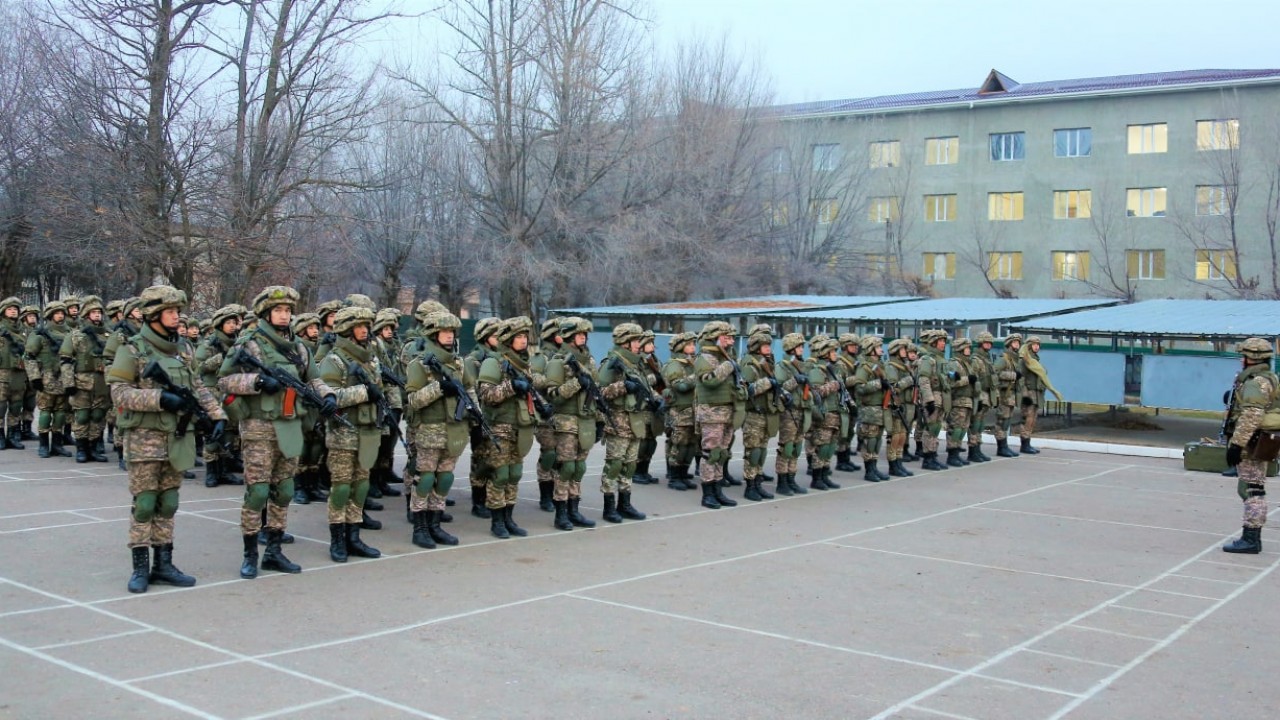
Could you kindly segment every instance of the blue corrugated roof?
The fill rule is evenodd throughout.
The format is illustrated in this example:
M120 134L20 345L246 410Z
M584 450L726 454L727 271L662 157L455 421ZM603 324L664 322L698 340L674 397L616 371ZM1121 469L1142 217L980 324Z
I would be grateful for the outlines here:
M810 102L775 106L763 112L782 117L846 112L850 113L966 102L978 105L984 102L1024 98L1040 98L1081 93L1100 93L1159 87L1175 88L1181 86L1208 84L1229 84L1237 82L1273 78L1280 82L1280 69L1202 69L1192 70L1057 80L1018 84L1013 82L1008 92L980 93L981 87L919 92L873 97ZM1000 77L1008 81L1007 76L994 71Z
M722 299L696 300L684 302L588 307L562 308L552 311L559 314L591 316L653 316L666 315L692 317L721 317L770 313L792 310L900 303L921 299L913 297L874 296L772 295L764 296Z
M1102 306L1119 302L1113 299L1026 299L973 298L946 298L907 303L901 303L838 309L769 313L769 317L795 319L854 320L877 322L894 322L969 323L1017 320Z
M1051 318L1042 318L1012 325L1017 329L1053 333L1110 335L1237 338L1252 337L1280 337L1280 301L1210 300L1149 300L1132 304L1092 310Z

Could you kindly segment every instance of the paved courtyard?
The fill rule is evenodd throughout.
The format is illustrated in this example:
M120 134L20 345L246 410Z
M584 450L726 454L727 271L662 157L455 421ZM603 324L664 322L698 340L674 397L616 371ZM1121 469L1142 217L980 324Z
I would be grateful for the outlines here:
M292 507L290 557L306 569L296 577L267 572L252 582L239 579L238 488L205 489L199 479L184 486L174 560L200 582L192 590L155 586L145 595L127 594L126 479L114 466L38 459L29 450L0 452L0 718L123 717L282 718L972 718L976 719L1273 718L1280 715L1276 637L1280 635L1280 535L1265 532L1262 556L1232 556L1218 549L1240 526L1233 479L1183 471L1178 460L1047 450L1042 454L878 484L837 473L843 489L713 511L700 509L697 494L641 485L633 500L651 519L560 533L537 508L531 456L517 516L531 537L496 541L485 522L466 515L464 479L454 491L458 547L425 551L412 546L399 499L386 499L385 530L363 534L385 557L330 563L323 506ZM590 462L584 512L599 519L599 447Z

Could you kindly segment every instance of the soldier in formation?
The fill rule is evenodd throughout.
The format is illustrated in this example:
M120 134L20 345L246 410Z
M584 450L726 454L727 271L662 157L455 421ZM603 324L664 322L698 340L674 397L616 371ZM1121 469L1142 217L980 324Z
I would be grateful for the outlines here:
M107 462L104 439L105 423L109 405L109 395L105 380L106 365L110 360L104 356L108 331L104 321L104 308L101 298L95 295L88 295L81 300L82 323L67 334L60 349L63 376L62 380L72 414L72 431L75 441L75 459L77 463Z
M21 301L16 297L10 297L0 301L0 421L4 422L0 436L0 449L25 450L22 435L24 401L27 385L24 362L26 331L20 320Z

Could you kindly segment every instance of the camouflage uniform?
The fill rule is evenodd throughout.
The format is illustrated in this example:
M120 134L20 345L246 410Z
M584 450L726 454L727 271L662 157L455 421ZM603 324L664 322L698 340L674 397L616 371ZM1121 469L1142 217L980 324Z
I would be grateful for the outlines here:
M153 286L144 291L139 304L147 325L119 348L106 377L118 413L118 426L125 431L124 442L129 474L129 488L133 501L128 537L134 571L129 583L129 592L145 592L150 582L166 582L181 586L195 585L195 579L182 573L172 563L174 520L178 507L183 472L195 465L195 439L189 421L198 406L215 424L212 433L216 436L225 426L225 414L214 396L203 386L191 360L180 355L176 337L165 323L172 317L168 311L180 309L186 303L185 293L167 286ZM191 400L171 392L144 376L147 365L154 362L178 388L188 389ZM147 547L155 548L155 566L148 567Z
M38 440L38 436L33 430L34 420L37 410L38 392L29 377L23 377L25 388L22 405L22 426L20 438L24 441ZM40 311L36 305L23 305L19 311L19 321L24 333L24 357L25 355L25 343L38 326Z
M606 454L601 483L604 506L602 517L607 521L617 523L624 518L643 520L646 516L631 505L631 479L635 471L641 439L647 430L650 419L646 414L655 408L646 404L646 400L656 398L652 388L652 381L638 352L645 330L633 323L623 323L613 329L614 346L602 361L598 373L600 393L612 408L613 421L605 425L604 434Z
M782 346L786 357L775 364L775 378L783 389L793 397L793 406L782 413L779 422L778 445L775 463L777 478L776 491L783 495L806 494L807 490L796 484L795 477L798 467L798 460L804 449L804 442L813 420L812 416L815 398L809 379L810 363L803 359L805 341L803 335L792 333L783 337Z
M594 527L595 523L580 514L581 482L586 472L586 461L591 448L596 442L598 417L596 408L588 396L595 388L596 364L587 345L587 339L592 327L589 321L575 316L559 319L558 334L564 341L559 351L549 359L545 368L548 398L554 409L551 424L554 435L554 460L555 482L553 493L553 506L556 511L555 527L564 530L574 527Z
M54 456L70 456L62 447L66 442L62 431L67 419L68 399L60 370L60 349L70 329L63 320L54 321L54 317L60 315L65 316L66 311L63 302L55 301L46 305L43 314L45 321L28 335L25 350L28 381L37 391L37 408L39 412L38 432L40 445L39 456L43 458Z
M327 501L328 494L321 486L321 480L325 470L321 467L324 456L324 427L313 423L303 422L303 449L298 461L298 467L295 475L293 504L309 504L313 501ZM302 313L295 316L291 326L294 336L312 358L312 362L318 366L316 352L319 336L318 331L320 323L319 316L314 313ZM317 335L314 339L309 336L313 327Z
M971 367L971 341L967 338L957 338L952 345L952 356L947 366L948 377L951 381L951 410L947 418L947 465L953 467L968 465L970 461L960 456L966 447L965 438L970 426L976 396L982 389L976 386L978 378Z
M667 403L666 420L666 454L668 487L682 491L696 488L688 471L698 450L699 438L694 421L694 399L697 381L693 368L693 356L683 351L697 342L694 333L678 333L672 337L669 343L671 358L661 369L665 386L664 397Z
M977 376L978 388L974 394L974 409L968 430L969 450L967 459L972 462L988 462L991 458L982 453L981 446L986 417L991 407L996 404L998 395L990 349L994 339L990 333L983 331L977 337L978 347L973 349L971 356L970 371Z
M892 402L891 387L881 360L882 339L869 334L860 341L859 346L862 353L854 375L854 394L858 404L858 435L861 448L861 456L865 466L864 480L874 482L888 480L889 476L879 472L877 468L880 450Z
M921 421L923 428L923 469L941 470L947 467L937 461L938 435L942 428L942 419L949 414L951 404L950 381L946 373L944 351L938 347L939 343L945 344L948 334L941 330L926 330L921 335L924 351L919 360L917 379L920 391L920 400L926 406Z
M401 425L404 405L401 388L384 377L384 383L387 400L395 421L393 429L385 429L380 443L377 460L371 470L369 498L400 497L402 492L391 484L406 484L406 478L396 475L394 468L394 455L396 447L401 438ZM380 368L391 377L404 381L404 368L401 361L403 345L395 334L399 324L400 312L392 308L384 308L376 313L373 328L374 338L371 344L377 356ZM412 483L407 483L404 491L408 492ZM410 440L406 438L405 443L407 448Z
M1243 523L1242 536L1223 547L1224 552L1256 554L1262 551L1260 534L1267 521L1266 480L1267 463L1274 458L1273 452L1258 458L1254 453L1259 450L1258 433L1263 428L1264 418L1280 413L1280 378L1270 369L1273 349L1269 342L1260 338L1248 338L1237 348L1243 358L1243 368L1237 375L1231 393L1227 426L1230 431L1227 459L1228 464L1237 468L1237 491L1243 502Z
M557 467L556 441L553 420L540 421L534 435L540 450L536 470L539 493L539 507L544 511L552 511L555 507L553 502L558 472ZM552 356L560 351L561 341L558 331L559 318L550 318L543 323L540 333L540 345L531 352L530 366L535 389L549 398L551 385L546 376L546 368Z
M231 304L218 309L213 316L212 328L196 349L194 357L203 383L222 401L226 394L219 386L219 374L228 351L236 342L235 334L239 327L240 318L247 309L240 304ZM229 470L233 454L228 450L237 444L242 403L227 407L229 423L228 431L220 443L204 442L205 487L215 487L220 484L241 485L244 481ZM225 329L232 329L230 334Z
M822 400L815 401L813 415L814 420L808 439L809 452L808 459L812 474L809 488L818 490L835 489L841 486L830 480L832 460L836 451L839 437L846 431L850 420L846 409L842 407L841 391L844 381L835 368L837 347L836 341L824 335L817 335L810 339L811 360L809 373L810 385Z
M469 480L472 498L471 515L490 520L491 514L487 504L487 489L494 476L497 449L492 442L482 437L477 429L473 427L470 445L471 451ZM475 345L472 352L463 360L467 387L476 387L480 369L487 358L498 357L496 334L503 322L498 318L484 318L478 322L474 328ZM482 402L481 407L487 420L491 422L488 410Z
M843 380L854 401L859 403L859 399L854 389L856 372L861 360L860 337L853 333L845 333L838 336L839 351L837 353L836 367L838 373ZM860 415L855 412L851 416L844 433L838 438L836 454L836 470L842 472L855 472L861 469L852 459L853 450L858 447L853 441L855 436L860 438L856 431Z
M748 336L748 352L741 366L742 378L747 384L748 399L742 433L744 452L743 480L745 484L744 497L755 502L775 497L762 486L762 476L769 440L777 436L780 428L780 415L792 403L790 393L783 388L775 376L776 371L772 355L772 335L759 332Z
M636 469L631 481L636 484L655 484L659 481L650 474L651 462L657 448L657 437L665 433L666 420L665 383L660 364L654 355L656 335L650 330L645 330L641 339L641 362L646 376L652 379L651 383L653 392L664 399L662 405L654 410L645 409L642 413L645 420L645 430L641 437L638 451Z
M889 442L886 455L888 462L890 477L909 477L914 475L903 466L904 451L911 423L919 405L916 379L910 361L906 356L912 345L910 339L900 338L889 343L889 359L884 368L885 378L890 384L890 406L888 432Z
M1014 333L1003 339L1003 351L993 364L993 371L996 382L996 423L994 429L994 434L997 440L997 455L1001 457L1018 457L1018 453L1011 450L1007 444L1013 416L1021 394L1021 374L1018 355L1022 342L1022 335Z
M704 326L700 351L694 363L694 370L698 383L695 393L695 420L701 430L701 448L704 460L701 467L702 505L715 510L723 506L736 506L736 502L723 495L720 485L728 461L735 428L745 419L746 389L737 382L740 378L738 366L726 349L733 346L734 330L727 322L713 321Z
M1039 363L1038 348L1041 339L1034 335L1028 337L1020 352L1017 368L1022 374L1021 412L1022 422L1018 433L1021 441L1019 452L1027 454L1038 454L1039 450L1031 446L1031 439L1034 433L1039 409L1044 403L1045 393L1048 388L1044 381L1035 373L1028 370L1029 361Z
M514 522L513 514L518 498L518 486L522 474L524 458L532 448L534 428L540 419L532 379L529 373L529 356L528 343L534 325L528 317L518 316L503 321L496 334L502 348L500 353L486 358L479 370L477 392L482 404L490 411L493 432L501 447L490 457L495 471L486 488L486 502L491 514L491 533L497 537L524 536L528 533Z
M100 313L104 310L100 297L90 295L82 300L82 321L81 326L67 334L60 349L63 376L62 381L69 396L69 404L73 412L73 430L76 448L76 462L81 463L92 461L107 462L102 443L109 398L104 376L106 360L103 355L108 334ZM96 322L90 318L94 314L99 314Z
M0 301L0 424L0 449L25 449L21 435L23 403L27 383L23 363L26 336L19 319L20 300L14 296Z

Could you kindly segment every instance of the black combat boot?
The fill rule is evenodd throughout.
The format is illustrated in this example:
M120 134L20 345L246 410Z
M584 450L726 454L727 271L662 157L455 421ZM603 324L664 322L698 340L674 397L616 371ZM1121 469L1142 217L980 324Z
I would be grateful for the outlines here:
M348 561L348 555L346 545L346 525L342 523L329 523L330 537L330 544L329 551L332 562L344 563Z
M647 516L634 507L631 503L631 491L620 491L618 495L618 511L624 518L634 520L644 520Z
M970 445L968 449L966 460L971 463L979 463L988 461L980 454L979 447Z
M41 433L38 438L38 446L37 453L39 458L46 459L50 457L51 453L49 445L49 434Z
M573 523L569 520L567 510L567 501L553 500L555 512L553 523L553 527L559 530L570 531L574 528Z
M507 505L502 511L503 520L509 534L513 536L524 537L528 535L528 532L516 524L513 517L515 505Z
M963 467L965 464L959 456L961 450L957 448L947 448L947 458L946 465L950 467Z
M208 488L216 488L219 484L219 477L221 470L221 461L216 459L206 462L204 485Z
M371 499L371 496L367 495L363 506L363 510L368 511L374 511L379 512L385 510L385 506L381 503Z
M822 481L827 489L839 489L841 485L832 481L831 476L832 478L833 470L829 465L828 467L824 468L822 474Z
M1041 453L1038 449L1031 446L1031 438L1021 438L1020 452L1023 454L1029 454L1033 455Z
M486 506L486 486L471 486L472 503L471 514L478 518L487 519L491 519L491 512Z
M914 455L915 459L919 459L923 460L925 456L923 449L923 445L921 441L916 441L915 446ZM905 455L905 448L904 453Z
M1008 439L997 439L997 456L1008 458L1015 458L1020 455L1016 452L1012 451L1008 444Z
M372 518L366 511L362 510L361 514L362 518L360 523L358 524L360 528L376 531L382 529L383 525L381 521Z
M505 522L503 508L498 509L489 509L491 524L490 533L499 539L509 539L511 536L507 529Z
M763 472L759 472L756 477L762 482L767 482L771 483L775 481L774 477Z
M652 476L649 472L650 460L638 462L632 477L633 484L638 484L645 485L657 483L657 479Z
M827 486L823 481L823 473L824 469L811 467L811 480L809 486L810 489L821 490L828 490Z
M427 510L414 512L412 515L413 527L411 541L413 545L427 549L435 549L437 546L433 538L431 538L427 525Z
M393 468L388 468L381 472L379 489L384 497L401 497L404 492L395 486L404 484L403 478L395 473Z
M242 535L243 547L243 561L240 570L240 576L245 579L252 579L257 578L259 557L258 549L257 534L250 534Z
M1250 528L1244 527L1240 538L1234 540L1223 547L1223 551L1230 553L1257 554L1261 552L1262 548L1260 536L1261 528Z
M277 529L267 529L267 545L262 557L261 567L265 570L271 570L291 574L301 573L302 568L288 559L282 552L281 545L288 536L284 531Z
M298 472L295 478L295 490L292 499L292 504L303 505L310 504L311 500L306 488L310 482L310 471Z
M762 483L763 481L760 475L757 475L755 479L755 490L760 497L765 500L774 499L775 496L763 487Z
M312 469L310 473L308 486L306 490L310 499L315 502L326 502L330 494L322 486L322 481L323 475L321 470Z
M877 471L878 460L864 461L864 481L871 482L880 482L887 479L887 477L882 477L878 470Z
M172 563L173 548L172 543L155 547L154 551L155 555L149 580L153 583L163 582L180 587L191 587L197 584L196 578L185 574Z
M117 461L118 469L125 472L127 469L124 457L123 445L113 447L117 455Z
M946 470L947 466L937 461L937 451L924 453L922 456L923 460L921 468L925 470L937 471Z
M90 458L93 462L110 462L105 452L105 446L103 438L100 434L96 439L90 442L89 454Z
M368 545L363 542L360 537L361 523L348 523L346 526L346 542L347 554L351 556L369 558L377 558L382 555L379 550Z
M0 450L5 450L10 449L9 442L9 435L6 431L2 434L0 434Z
M836 471L845 472L856 472L859 468L851 459L851 451L837 451L837 462L835 468Z
M568 518L572 524L578 527L593 528L596 526L595 521L588 519L579 512L580 497L570 497L567 501Z
M555 509L552 499L554 490L554 481L538 481L539 493L539 508L544 511L550 512Z
M460 544L458 538L444 530L441 526L442 517L445 515L444 511L438 510L426 510L427 520L427 528L433 540L440 544L452 546Z
M794 494L788 482L788 474L784 473L779 473L777 480L775 491L778 496L790 496Z
M758 480L753 477L748 477L743 479L745 482L744 499L758 502L763 500L763 497L757 491Z
M721 485L726 487L729 486L739 486L743 485L743 482L735 477L730 473L728 468L729 462L726 460L722 466L722 478Z
M266 527L267 515L265 508L262 513L262 528L257 534L258 543L261 545L268 545L270 532ZM294 536L281 530L281 542L284 544L293 544L296 540Z
M20 439L24 441L37 440L37 434L33 432L34 420L27 420L25 424L21 427L20 434Z
M21 441L23 439L20 427L15 426L8 429L8 443L9 449L22 450L26 448Z
M128 591L132 593L145 593L149 585L150 566L149 561L149 552L147 547L131 548L133 572L128 582Z
M692 489L691 485L686 480L688 466L670 465L667 475L667 488L680 491Z
M793 472L787 475L787 480L786 480L788 488L793 494L807 494L808 491L804 487L797 484L796 479L796 474Z
M606 492L603 496L603 502L604 506L602 514L602 518L606 521L612 523L620 523L624 520L622 516L617 510L616 495Z
M68 438L62 433L54 432L50 445L50 456L73 457L72 453L64 449L65 445L69 444Z
M977 462L988 462L993 459L989 456L988 456L983 452L981 444L979 444L971 447L972 450L976 450Z
M890 476L895 477L910 477L914 476L914 473L906 469L901 459L889 461Z
M382 470L374 467L370 472L369 487L366 496L366 509L382 509L380 508L371 508L369 504L380 505L379 503L371 503L371 499L379 499L383 497L382 488L383 484L382 477Z
M710 482L702 483L702 493L701 506L711 509L720 509L721 507L715 496L714 489L718 487L718 483Z
M723 507L733 507L737 505L737 502L725 496L719 484L713 483L712 485L712 489L716 502Z

